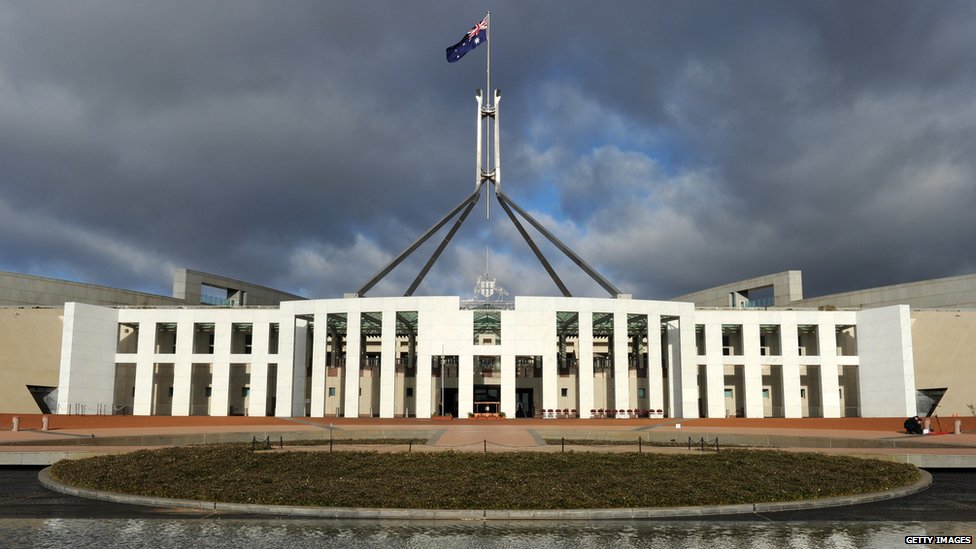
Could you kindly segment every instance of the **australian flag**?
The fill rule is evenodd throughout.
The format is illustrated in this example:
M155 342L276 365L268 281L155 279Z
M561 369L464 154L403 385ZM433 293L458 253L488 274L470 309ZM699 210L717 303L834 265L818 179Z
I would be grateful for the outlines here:
M483 20L475 25L470 31L466 33L458 43L446 49L447 61L451 63L456 62L468 52L483 43L487 42L488 17L486 16Z

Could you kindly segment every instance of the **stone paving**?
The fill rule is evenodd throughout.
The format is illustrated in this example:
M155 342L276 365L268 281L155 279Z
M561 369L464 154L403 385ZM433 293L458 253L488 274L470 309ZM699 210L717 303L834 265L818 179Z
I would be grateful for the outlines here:
M976 468L976 418L961 418L962 434L915 436L901 431L902 418L704 419L570 419L456 420L229 417L48 416L49 430L41 431L41 415L19 415L20 432L11 431L12 415L0 413L0 464L47 464L60 459L173 445L226 441L319 439L325 447L330 436L336 439L423 439L426 444L413 446L413 451L561 451L562 445L547 445L544 439L569 440L566 450L637 451L640 438L642 451L678 452L688 442L705 440L710 447L716 438L720 447L737 446L768 447L882 458L913 463L923 467ZM406 446L366 445L361 448L391 451L406 450ZM607 445L585 446L573 444L575 440L607 441ZM947 430L953 429L953 418L942 418L939 423ZM678 444L678 448L665 448L660 444ZM339 449L350 449L354 446L338 445Z

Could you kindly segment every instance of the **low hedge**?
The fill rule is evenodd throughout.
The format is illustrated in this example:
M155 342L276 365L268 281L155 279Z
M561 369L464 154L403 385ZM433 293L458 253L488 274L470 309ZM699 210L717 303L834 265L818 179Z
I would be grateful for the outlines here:
M877 460L778 451L726 450L716 453L669 455L650 453L504 453L418 452L410 453L346 452L250 452L250 445L222 444L152 450L59 462L51 468L52 477L67 484L106 491L158 497L261 504L342 507L444 509L561 509L659 507L753 503L810 499L875 492L907 485L920 478L915 466Z

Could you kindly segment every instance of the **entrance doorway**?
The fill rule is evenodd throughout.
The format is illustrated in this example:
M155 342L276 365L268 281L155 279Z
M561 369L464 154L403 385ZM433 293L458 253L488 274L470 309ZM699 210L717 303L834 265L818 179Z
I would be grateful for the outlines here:
M444 396L444 414L454 417L458 417L458 410L459 406L458 401L458 388L444 388L443 392Z
M500 386L496 385L475 385L473 397L474 413L481 413L496 414L501 412L500 392Z
M535 416L533 402L534 391L530 388L516 388L516 418L531 418Z

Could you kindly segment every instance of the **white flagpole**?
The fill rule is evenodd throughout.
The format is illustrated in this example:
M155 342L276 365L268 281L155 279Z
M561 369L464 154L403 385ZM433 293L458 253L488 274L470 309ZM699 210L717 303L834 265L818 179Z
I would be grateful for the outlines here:
M488 42L486 53L486 74L485 107L490 108L493 102L491 97L492 93L490 85L490 59L491 41L490 37L491 31L490 11L488 11L485 19L487 22L486 39ZM488 166L492 157L491 148L491 123L489 121L485 128L486 136L485 161L485 166ZM490 220L490 192L486 184L486 220Z
M490 59L491 41L490 36L491 32L490 11L488 11L485 19L487 22L487 31L486 38L488 42L486 57L486 95L490 97L486 99L489 106L492 101L490 98L491 93L490 80Z

